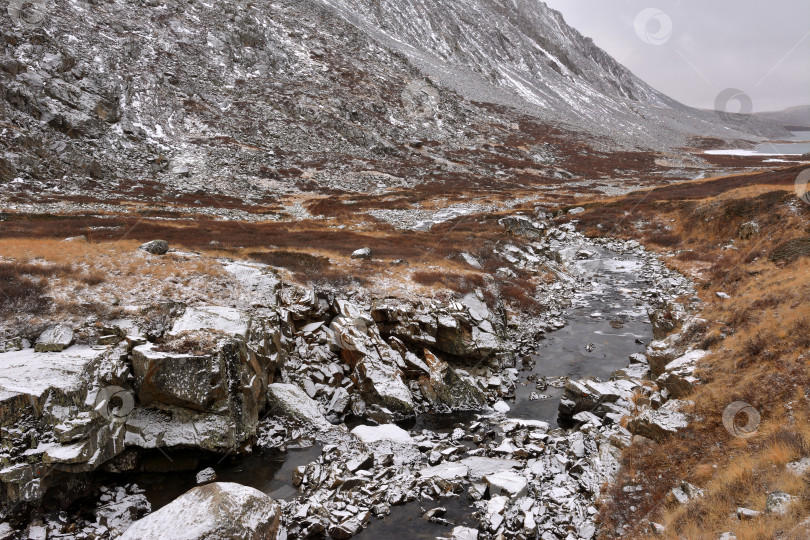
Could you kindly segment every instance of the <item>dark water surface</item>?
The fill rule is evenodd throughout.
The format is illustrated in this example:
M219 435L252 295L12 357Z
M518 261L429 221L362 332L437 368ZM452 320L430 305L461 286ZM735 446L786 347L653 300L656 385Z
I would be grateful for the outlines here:
M516 399L508 416L519 418L542 420L555 426L562 389L549 386L544 390L536 388L535 383L526 380L527 376L548 377L566 376L575 379L590 377L608 378L611 373L628 365L630 353L644 352L645 344L652 340L652 328L645 308L628 293L633 290L639 290L649 285L638 277L639 264L634 257L621 255L599 248L597 257L576 264L588 274L594 290L582 293L565 313L566 327L549 334L547 339L539 344L539 354L533 358L536 362L533 369L521 371L521 381L516 390ZM530 402L529 397L533 391L550 397Z
M196 473L203 468L210 466L216 471L218 481L233 482L252 487L266 493L274 499L285 499L298 495L297 489L292 485L292 472L296 467L310 463L321 455L322 446L317 444L307 448L289 449L285 452L259 453L237 457L229 456L219 462L208 463L187 471L138 473L128 477L129 481L136 483L142 488L154 511L166 505L196 485Z

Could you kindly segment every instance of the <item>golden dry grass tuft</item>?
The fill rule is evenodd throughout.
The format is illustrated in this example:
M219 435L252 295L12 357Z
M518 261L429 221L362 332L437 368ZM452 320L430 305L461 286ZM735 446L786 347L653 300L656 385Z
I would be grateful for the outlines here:
M110 318L120 314L118 306L147 304L167 300L207 302L216 297L227 303L227 277L221 265L210 257L177 255L153 256L137 250L139 242L127 241L101 243L44 239L0 238L0 310L4 321L0 328L0 338L35 335L46 320L81 321Z

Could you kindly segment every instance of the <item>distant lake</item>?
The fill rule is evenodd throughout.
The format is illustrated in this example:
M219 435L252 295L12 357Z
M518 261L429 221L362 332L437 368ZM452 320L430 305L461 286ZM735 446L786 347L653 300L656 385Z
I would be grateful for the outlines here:
M800 156L806 153L810 152L810 131L793 131L791 136L784 141L778 142L767 142L758 144L755 149L710 150L705 152L706 154L717 155L731 155L750 156L754 155L777 156Z

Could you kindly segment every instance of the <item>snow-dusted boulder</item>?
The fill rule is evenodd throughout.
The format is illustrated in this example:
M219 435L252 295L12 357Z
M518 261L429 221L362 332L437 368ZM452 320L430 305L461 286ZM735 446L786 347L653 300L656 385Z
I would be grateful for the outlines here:
M488 359L494 357L511 357L511 351L507 345L505 321L501 315L493 313L476 294L468 294L459 302L452 302L446 306L435 303L415 303L388 299L374 304L371 310L371 316L383 334L395 336L404 342L411 343L456 357Z
M520 467L521 463L517 460L493 458L481 456L471 456L460 460L460 463L468 467L469 471L469 476L471 480L478 480L484 477L484 476L506 471Z
M484 475L483 480L490 486L490 495L507 495L511 498L516 499L526 494L528 483L526 477L513 471L507 470L502 471Z
M435 466L426 468L419 472L420 477L427 478L440 478L446 480L456 480L466 478L469 472L469 468L462 463L446 462Z
M60 352L69 347L74 341L74 331L71 326L64 324L56 324L48 327L38 338L35 343L35 348L36 352Z
M366 247L355 250L351 255L351 259L361 259L370 260L372 257L372 252L370 248Z
M350 432L366 444L370 444L382 441L387 441L411 445L415 444L415 442L409 433L405 430L394 424L385 424L377 426L370 426L364 425L358 426Z
M647 437L656 441L660 441L670 435L684 428L688 425L688 416L678 410L685 403L678 400L674 400L667 403L657 410L646 409L638 416L631 421L630 425L630 429L633 433Z
M606 403L614 403L618 401L631 402L634 396L634 391L640 384L636 381L621 379L607 382L591 379L571 380L566 383L563 396L559 405L559 417L564 420L570 420L575 415L583 411L596 412L596 408Z
M706 356L709 352L702 350L693 350L680 357L670 362L665 366L664 371L656 380L660 387L666 388L674 398L681 398L691 393L694 387L699 381L694 373L700 360Z
M265 407L267 385L271 382L275 370L274 365L266 356L259 355L241 339L222 339L210 353L199 355L160 351L152 343L133 348L132 359L137 394L142 405L159 407L170 406L185 409L192 413L202 413L223 416L232 424L235 430L233 438L235 442L241 442L255 433L260 412Z
M250 323L250 318L246 313L233 308L217 306L204 306L200 307L187 307L184 312L174 323L169 334L178 335L184 332L209 331L228 336L245 340L249 337Z
M167 253L169 249L169 244L164 240L155 240L144 243L138 249L154 255L163 255Z
M203 486L195 487L163 508L134 523L119 539L124 540L214 540L229 539L252 540L272 540L277 538L280 524L280 508L269 496L253 488L233 483L212 483Z
M542 222L534 221L527 217L522 215L515 215L499 219L498 223L504 227L510 234L518 236L523 236L534 239L542 239L546 231L546 224Z

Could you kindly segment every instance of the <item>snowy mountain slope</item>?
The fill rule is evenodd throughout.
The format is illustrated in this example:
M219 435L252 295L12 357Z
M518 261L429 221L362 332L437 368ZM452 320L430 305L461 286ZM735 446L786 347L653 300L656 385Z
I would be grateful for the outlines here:
M627 136L637 144L645 145L644 138L655 137L657 141L645 143L652 146L663 143L679 144L671 132L728 137L758 134L771 136L780 131L775 126L758 122L729 122L715 114L686 107L649 86L565 22L560 13L538 0L379 0L372 2L361 0L320 0L389 47L404 54L432 77L473 100L488 101L522 108L546 119L570 123L585 129L621 138Z

